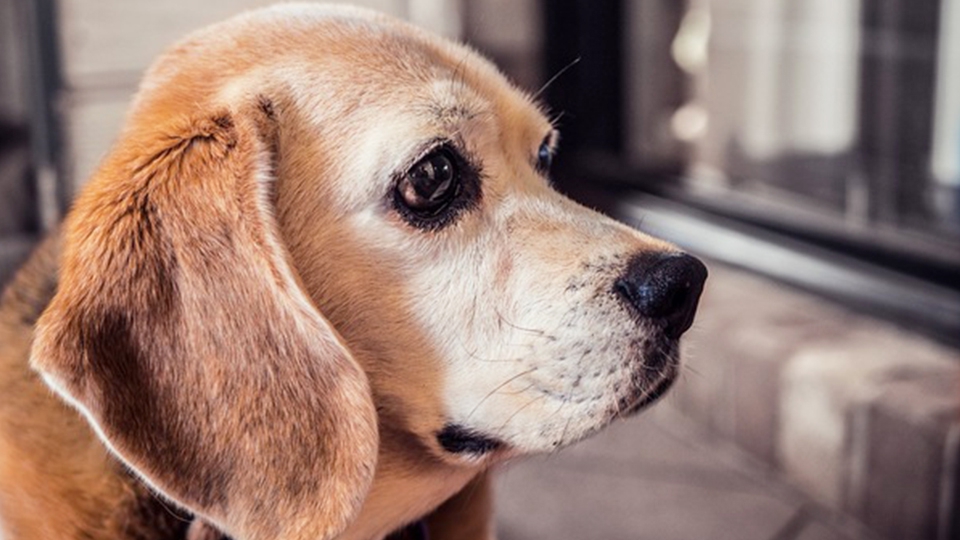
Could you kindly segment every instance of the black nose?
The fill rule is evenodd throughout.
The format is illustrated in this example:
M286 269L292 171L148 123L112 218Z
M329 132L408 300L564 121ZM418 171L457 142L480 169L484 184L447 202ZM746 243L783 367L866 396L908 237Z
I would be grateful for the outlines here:
M625 274L615 282L615 290L639 315L661 325L665 334L672 338L679 338L692 324L700 296L708 273L704 264L699 260L687 254L669 253L671 254L644 254L633 258L628 265Z

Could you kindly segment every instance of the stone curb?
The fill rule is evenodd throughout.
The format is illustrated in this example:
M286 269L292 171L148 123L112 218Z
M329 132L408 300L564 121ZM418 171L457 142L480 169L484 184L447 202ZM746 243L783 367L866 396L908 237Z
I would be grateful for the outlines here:
M852 515L886 539L959 539L958 465L960 442L960 356L958 352L869 317L856 314L821 299L715 263L696 326L685 345L688 369L669 402L685 415L729 439L830 508Z

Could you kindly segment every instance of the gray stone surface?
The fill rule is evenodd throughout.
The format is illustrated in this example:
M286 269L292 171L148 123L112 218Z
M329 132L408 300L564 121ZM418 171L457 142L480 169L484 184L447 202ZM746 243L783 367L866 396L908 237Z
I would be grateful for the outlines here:
M895 378L906 381L955 372L960 366L951 352L928 341L867 319L850 324L842 335L810 342L791 357L781 382L779 445L780 462L787 473L810 492L841 508L854 457L848 453L858 434L852 431L851 418L857 408L866 406L881 393L885 385Z
M615 425L598 436L553 456L520 462L501 472L497 484L497 512L501 540L623 539L680 540L700 539L773 540L790 525L810 502L760 469L739 458L702 432L692 428L667 405L661 405L654 411ZM834 530L827 520L804 516L804 526L816 534ZM811 535L810 539L845 540L862 537L836 533L835 537Z
M776 464L777 428L779 424L780 377L782 369L793 353L813 339L832 336L842 331L851 316L847 311L755 276L713 262L710 268L711 274L694 327L685 340L687 375L675 390L677 405L685 414L729 437L771 465Z
M766 540L772 537L792 515L794 508L779 500L757 493L731 492L684 483L638 479L626 474L604 477L543 466L541 470L530 466L506 472L502 481L498 503L502 505L500 527L503 540L576 539L631 539L684 540L699 538L742 540Z
M863 439L862 448L855 457L863 462L863 474L851 483L850 511L861 517L865 523L892 539L955 538L960 536L960 530L948 530L948 524L960 509L960 501L944 496L946 492L956 492L958 450L956 437L960 431L960 368L954 372L939 374L919 380L910 379L890 382L864 413L865 421L860 435Z
M685 347L688 368L667 403L716 434L721 435L788 478L808 494L837 511L849 512L887 538L960 538L958 451L960 444L960 353L888 323L837 306L828 301L714 262L695 327L687 337Z
M849 538L838 530L820 523L812 523L805 527L796 535L795 540L845 540Z

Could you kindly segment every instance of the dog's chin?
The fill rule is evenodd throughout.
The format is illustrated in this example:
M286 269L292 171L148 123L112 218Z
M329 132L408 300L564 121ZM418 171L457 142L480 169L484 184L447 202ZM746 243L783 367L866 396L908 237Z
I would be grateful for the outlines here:
M665 338L650 342L631 364L639 366L633 374L624 394L610 397L611 401L606 413L596 417L600 421L590 425L581 425L581 429L573 430L569 421L565 423L560 439L545 438L542 444L513 444L509 441L470 426L454 422L449 422L433 433L432 445L445 461L461 464L489 464L515 456L555 451L589 437L615 421L638 413L661 399L674 384L680 371L678 340Z
M673 385L676 380L676 373L671 373L670 375L660 380L648 390L639 393L631 399L622 399L623 407L617 416L629 416L639 412L658 401L666 394Z
M641 368L641 375L646 375L636 381L627 395L621 397L618 401L616 409L611 413L611 420L621 417L629 416L639 412L658 401L668 392L675 382L680 371L679 346L678 341L665 339L654 344L644 356L643 366L656 366L657 370L651 378L649 373L643 374L645 368Z

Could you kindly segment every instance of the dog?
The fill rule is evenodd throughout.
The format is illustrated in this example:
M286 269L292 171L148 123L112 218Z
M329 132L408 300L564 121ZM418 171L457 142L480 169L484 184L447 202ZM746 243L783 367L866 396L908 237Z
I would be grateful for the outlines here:
M548 174L559 136L541 107L473 51L381 14L355 8L289 4L246 13L195 33L166 52L147 72L117 141L58 229L45 240L7 287L0 308L0 527L8 539L233 538L237 540L380 539L392 534L458 540L493 538L489 469L509 458L558 450L657 400L679 375L678 339L691 325L707 272L702 262L674 247L578 205L552 189Z

